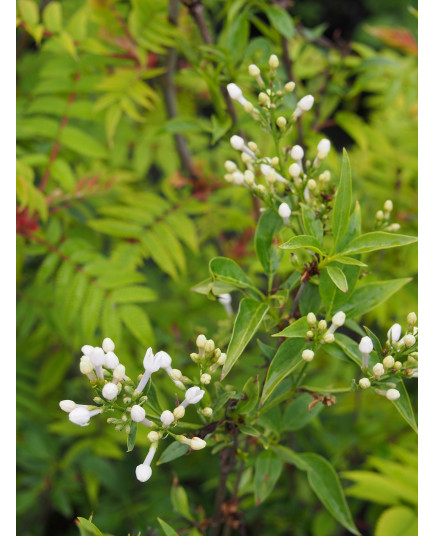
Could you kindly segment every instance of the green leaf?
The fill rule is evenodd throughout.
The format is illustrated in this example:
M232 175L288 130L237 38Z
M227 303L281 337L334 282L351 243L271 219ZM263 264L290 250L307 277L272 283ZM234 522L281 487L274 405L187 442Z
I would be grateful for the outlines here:
M260 384L259 380L257 376L250 378L245 384L243 388L243 397L238 404L236 408L237 414L247 414L255 409L259 399L260 389Z
M273 210L270 209L262 214L257 226L255 236L255 247L257 255L264 269L266 274L271 275L277 270L280 260L280 252L273 244L273 237L279 232L283 225L283 219Z
M385 301L392 295L400 289L406 284L411 281L411 278L402 278L404 279L399 279L369 283L356 289L348 301L339 308L344 311L349 318L363 315L378 306Z
M62 131L61 140L61 144L82 155L94 158L100 158L104 159L108 157L108 150L100 143L88 134L75 127L67 125Z
M133 451L135 443L138 424L137 422L132 421L130 427L130 433L128 434L127 441L127 452Z
M269 308L268 304L260 303L250 298L243 298L240 303L239 310L235 322L231 338L227 352L227 358L222 370L221 379L223 379L229 372L243 352L248 343L254 335L261 324Z
M417 241L417 237L396 234L379 231L368 233L360 236L351 241L344 249L341 253L346 255L350 255L365 253L377 250L403 246L413 243Z
M111 296L114 302L118 304L127 303L144 303L156 301L158 297L155 291L149 288L141 286L127 286L129 287L124 287L113 290Z
M163 452L158 460L157 465L160 465L174 460L186 454L189 449L189 446L175 441L168 446Z
M104 536L102 532L92 523L88 520L84 518L78 516L77 521L78 521L77 526L79 528L80 534L82 536Z
M87 225L96 231L113 236L124 238L139 238L143 233L142 228L138 225L131 223L109 218L98 218L98 219L87 220Z
M148 315L139 307L135 305L124 305L119 307L119 314L127 329L146 347L153 346L154 342L154 334Z
M44 8L42 16L43 16L43 21L46 28L49 32L60 32L62 29L62 8L60 2L51 2Z
M88 289L86 298L82 307L82 311L81 315L84 338L90 341L99 323L102 303L104 298L104 290L94 284L91 284Z
M310 453L300 455L303 461L307 463L308 467L307 473L309 484L320 500L335 519L350 532L356 535L360 534L355 525L338 477L334 468L327 460L316 454Z
M384 511L379 518L375 528L375 536L418 536L418 519L415 511L406 506L395 506Z
M309 412L309 405L314 399L307 393L302 393L286 407L283 417L281 431L295 431L302 428L308 424L321 412L324 407L322 404L316 404Z
M38 24L39 20L39 11L37 3L32 0L19 0L18 4L20 15L24 22L30 26L34 26Z
M335 266L327 266L326 269L331 279L338 289L342 292L347 293L348 291L348 285L345 274L343 272L339 267Z
M263 404L281 382L302 362L301 355L306 343L304 339L296 338L290 338L281 344L268 369L261 399L261 406Z
M334 251L339 251L339 246L347 231L349 223L352 200L352 194L351 171L349 159L347 153L344 148L343 155L340 181L333 209L333 214L332 227L334 242Z
M396 400L392 402L395 407L400 414L403 418L410 426L416 433L418 432L417 425L411 402L408 395L404 382L400 379L396 384L396 388L400 393L400 397Z
M171 490L171 501L174 508L181 516L191 521L195 520L194 519L190 512L187 493L183 487L177 484L173 484Z
M355 258L343 256L339 256L334 259L334 260L339 263L346 265L352 265L362 267L367 267L368 265Z
M168 524L160 518L157 518L157 519L161 526L165 535L166 536L178 536L178 533Z
M290 238L291 239L280 246L283 249L292 250L301 249L299 248L307 249L324 256L325 254L321 249L321 245L316 238L308 235L301 235Z
M256 459L255 465L254 488L256 505L262 503L269 495L272 491L278 480L282 470L282 463L278 456L273 451L268 450L262 452Z
M265 12L272 26L284 37L289 40L291 40L295 34L295 27L291 17L290 16L287 11L279 7L271 5L266 7Z
M303 224L305 229L308 234L316 239L320 243L322 243L323 235L323 225L320 219L316 217L314 212L311 207L301 204L302 212L302 216Z
M278 333L273 335L273 337L301 338L306 339L306 332L311 329L308 323L305 315L291 324L285 328L285 329Z
M231 259L223 257L215 257L210 261L209 268L213 279L220 281L229 285L235 286L236 288L247 289L257 294L259 292L250 279L243 271L236 262Z

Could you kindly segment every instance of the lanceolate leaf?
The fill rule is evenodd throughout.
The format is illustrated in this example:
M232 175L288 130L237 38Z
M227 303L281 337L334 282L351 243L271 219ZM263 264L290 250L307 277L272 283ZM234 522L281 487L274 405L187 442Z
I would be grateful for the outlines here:
M417 425L412 406L404 383L402 380L399 380L396 385L396 389L400 392L400 397L396 400L392 402L393 404L404 419L416 433L418 432Z
M411 280L411 278L405 278L388 281L383 281L366 284L356 289L348 301L341 306L341 310L345 312L348 317L358 317L370 311L385 301L396 292Z
M258 223L255 235L255 247L257 255L267 274L271 274L275 272L278 266L281 252L273 245L273 238L280 230L283 224L282 218L273 210L267 210L261 217Z
M228 258L222 257L216 257L210 261L209 269L211 274L214 279L226 284L231 285L238 288L247 289L256 294L260 293L259 292L251 280L243 271L236 262Z
M291 250L301 249L305 249L310 250L321 255L325 255L321 248L321 245L316 238L306 235L301 235L290 238L291 239L280 246L283 249Z
M172 461L186 454L189 449L189 446L185 444L182 444L176 441L172 442L163 452L160 457L157 463L159 465Z
M235 321L232 335L227 352L227 358L222 371L221 380L225 377L234 365L257 330L262 322L269 308L268 304L260 303L250 298L244 298L240 303L239 311Z
M138 423L133 421L131 424L131 427L130 432L127 439L127 451L129 452L133 450L134 448L136 437L137 430L138 426Z
M177 532L168 524L163 520L161 518L157 518L163 531L165 536L178 536Z
M291 324L285 328L285 329L278 333L273 335L273 337L301 338L306 339L306 333L310 328L306 317L302 317Z
M333 216L332 227L334 242L334 251L339 251L339 246L347 231L349 223L352 200L352 195L351 172L349 159L347 153L344 148L343 153L342 165L340 181L333 210Z
M320 219L315 216L315 212L307 205L302 205L302 218L304 227L306 232L317 240L321 244L323 237L323 225Z
M255 500L256 504L260 504L269 496L277 482L282 470L282 460L273 452L269 450L268 451L264 451L256 458L255 469L254 487L255 493Z
M326 268L329 275L331 279L338 289L342 292L347 293L348 291L348 284L344 273L339 267L335 266L327 266Z
M307 472L308 481L312 489L323 504L334 518L350 532L356 535L360 534L355 525L350 511L338 476L332 465L324 458L316 454L310 453L298 454L286 447L279 445L271 448L284 462L294 465L299 469Z
M365 253L377 250L408 245L417 241L417 237L396 234L379 231L376 231L359 236L350 242L341 252L345 256L351 255Z
M279 384L282 381L302 362L301 353L304 348L306 343L304 339L296 338L291 338L282 343L272 361L268 370L266 379L261 398L261 405L265 402Z

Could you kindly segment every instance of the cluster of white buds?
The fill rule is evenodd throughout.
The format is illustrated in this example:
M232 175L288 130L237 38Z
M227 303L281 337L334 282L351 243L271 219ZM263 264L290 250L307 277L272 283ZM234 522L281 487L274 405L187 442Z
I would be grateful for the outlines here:
M215 347L215 343L212 339L208 340L202 333L197 337L196 344L198 348L198 353L191 353L190 355L191 359L201 367L201 375L200 380L202 384L207 385L211 382L212 378L211 374L212 374L221 366L223 366L226 360L226 354L222 353L220 349Z
M342 311L338 311L332 318L332 322L329 328L327 330L327 321L323 319L318 321L314 313L312 312L308 313L306 318L309 328L306 334L306 338L322 344L326 343L329 344L333 343L335 339L334 332L340 327L344 325L346 317L345 313ZM307 361L308 359L302 358Z
M80 370L83 374L87 375L90 380L93 381L97 378L102 380L104 377L103 367L112 370L119 365L119 359L114 353L115 346L113 342L110 338L105 338L102 343L102 347L94 347L89 345L85 345L81 348L83 355L80 361Z

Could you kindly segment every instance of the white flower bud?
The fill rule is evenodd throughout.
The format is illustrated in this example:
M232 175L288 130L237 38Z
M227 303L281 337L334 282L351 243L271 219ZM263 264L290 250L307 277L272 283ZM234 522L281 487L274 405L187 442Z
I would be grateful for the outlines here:
M294 91L295 87L295 83L293 81L289 81L291 82L286 83L284 87L285 92L287 92L289 93Z
M113 352L115 348L115 345L113 341L109 338L105 338L103 341L102 346L103 350L107 353L109 352Z
M82 353L86 356L90 357L91 354L94 348L95 347L93 347L89 345L84 345L81 349Z
M343 325L344 325L346 317L345 313L343 311L339 311L333 316L332 320L332 324L336 326L336 327L340 327Z
M64 400L59 403L59 405L63 412L69 413L78 407L78 406L74 401L70 400Z
M320 332L325 330L327 328L327 324L326 320L323 319L318 322L318 329Z
M219 358L218 357L217 363L219 366L223 366L225 362L227 357L226 353L222 353Z
M171 378L175 381L179 381L181 380L183 376L182 372L178 369L172 369L171 373L170 374Z
M307 349L302 352L302 359L307 362L311 362L312 361L314 357L314 352L311 350Z
M196 344L199 349L203 349L204 348L207 341L205 335L201 334L197 337L196 342Z
M273 54L273 55L270 56L269 61L269 65L273 70L277 69L279 65L279 61L277 56Z
M240 136L234 135L230 138L230 142L233 148L240 151L244 148L244 140Z
M256 143L252 141L249 141L247 144L248 148L254 153L258 153L258 147Z
M248 186L252 186L254 183L254 181L255 177L253 172L249 170L246 170L244 173L244 181Z
M395 361L394 366L393 364L393 369L396 370L400 370L402 367L402 363L399 361Z
M286 117L280 116L276 119L276 123L277 125L280 129L284 129L286 127L287 123Z
M90 359L95 368L104 365L105 363L105 355L103 349L98 347L94 347L92 352L90 356Z
M200 382L205 385L208 385L211 381L212 378L210 374L205 373L203 374L202 374L200 378Z
M366 336L361 339L359 346L359 349L362 354L368 354L372 352L373 348L373 343L371 339L367 336Z
M314 103L314 97L311 95L307 95L302 98L302 99L298 101L297 106L299 108L304 112L309 111L312 107Z
M300 173L301 175L302 170L299 164L295 163L294 163L289 166L289 174L294 178L299 177Z
M80 359L80 372L87 375L91 373L93 371L94 367L89 357L85 355Z
M206 447L206 442L202 439L198 437L193 437L191 440L190 446L192 450L200 450Z
M373 366L373 372L374 376L379 377L383 375L385 373L384 368L382 363L378 363Z
M247 102L247 101L244 97L242 91L236 84L232 83L231 83L227 85L227 90L229 94L229 95L232 99L237 101L242 105L244 106Z
M304 157L304 152L303 148L299 145L295 145L291 150L291 157L295 160L299 161L300 160Z
M414 326L415 325L417 321L417 317L416 313L412 312L407 315L407 322L410 326Z
M108 383L106 384L105 384L102 390L102 396L107 400L112 400L116 398L118 394L118 390L117 386L113 383Z
M215 348L215 344L213 340L211 339L209 340L207 340L205 344L204 349L206 353L211 353L213 352Z
M278 210L279 215L282 219L286 219L290 217L291 213L291 210L288 204L286 203L281 203Z
M312 326L316 324L317 320L315 314L313 312L309 312L307 316L307 321L310 326Z
M416 342L416 338L412 334L408 334L404 336L403 341L406 347L409 348L413 346Z
M138 423L142 422L145 418L146 417L146 413L145 409L138 405L134 405L131 409L131 418L134 422L138 422Z
M363 389L368 389L371 385L371 383L369 379L365 377L366 378L361 378L359 381L359 386Z
M306 337L309 338L309 339L314 337L314 335L313 331L309 330L306 333Z
M392 344L396 343L400 340L401 332L402 328L401 328L400 324L396 323L388 330L387 335L388 340L391 340Z
M83 427L88 425L91 417L100 413L101 413L101 409L97 409L92 411L90 411L84 407L81 406L76 408L69 413L69 420L73 423L79 426Z
M224 165L226 169L229 173L233 173L234 172L238 169L236 164L232 161L230 160L226 160L228 161L225 161Z
M178 405L173 411L173 414L176 420L179 420L183 418L185 414L185 409L182 405Z
M188 389L185 394L185 399L182 403L181 405L185 407L190 404L195 404L200 401L203 397L205 393L205 391L196 386L195 386Z
M260 76L260 70L255 64L251 64L248 68L248 71L250 75L251 76L256 78L256 77Z
M390 200L386 200L384 204L384 210L387 212L391 212L393 209L393 202Z
M254 189L256 193L260 195L264 195L266 193L266 189L265 189L264 185L260 184L258 185L256 185Z
M149 432L147 436L148 440L152 443L154 443L158 442L161 438L162 436L160 432L152 431L150 432Z
M141 464L136 467L136 476L138 480L142 482L147 482L145 481L149 480L152 475L152 470L150 466L145 464Z
M124 365L120 364L118 365L117 365L113 371L113 382L116 383L117 383L123 380L125 376L125 372L126 370Z
M172 359L168 353L164 351L160 351L155 354L155 358L160 360L160 367L164 369L170 368L171 367Z
M211 417L213 413L213 411L211 407L207 407L202 410L202 412L203 416L207 418Z
M395 389L391 388L393 389L388 389L386 393L386 398L391 401L394 401L400 398L400 392L396 389Z
M390 356L386 356L383 360L383 364L386 369L394 367L395 361L393 357L394 356L388 355Z
M331 333L326 333L323 338L323 341L326 343L330 344L334 342L335 338L333 334Z
M317 146L318 154L318 159L322 159L326 158L331 148L331 144L329 140L325 138L324 138L322 139L321 139Z
M279 159L276 155L276 157L271 158L270 163L271 166L275 167L279 165Z
M173 422L175 419L174 415L171 411L167 410L166 410L161 414L160 419L164 428L166 428L170 426Z
M109 369L114 370L119 364L119 360L117 356L112 352L114 351L108 351L106 355L105 366Z
M317 184L315 180L313 179L309 179L307 183L307 189L313 192L316 190L317 186Z
M382 221L384 218L384 214L382 210L380 210L376 212L376 219L380 221Z

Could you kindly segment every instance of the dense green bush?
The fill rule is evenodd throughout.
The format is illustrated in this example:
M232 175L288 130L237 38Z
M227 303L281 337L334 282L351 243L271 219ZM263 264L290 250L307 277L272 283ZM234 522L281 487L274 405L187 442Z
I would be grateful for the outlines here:
M318 142L326 136L333 142L326 164L332 176L327 192L337 214L351 210L354 224L359 200L363 217L358 234L389 228L392 221L401 225L398 235L416 235L417 137L417 50L412 34L388 30L380 12L383 27L357 28L362 43L333 38L324 26L306 27L303 10L265 1L210 2L71 0L38 4L32 0L18 0L17 193L17 304L18 527L21 535L76 534L75 517L83 534L100 534L89 518L106 534L175 534L168 524L184 534L224 534L301 535L328 536L358 530L363 534L394 536L394 525L407 523L408 535L415 534L416 478L415 473L416 423L402 383L399 405L353 385L361 359L357 346L366 325L385 343L388 329L416 308L416 245L386 250L387 244L354 252L357 260L328 272L338 289L314 274L298 306L296 297L304 262L316 262L310 241L281 252L273 243L290 243L296 233L283 225L277 211L280 199L289 203L297 220L296 196L279 189L260 196L224 181L225 161L237 159L228 139L238 133L256 142L263 155L276 156L276 138L283 148L299 144L313 160ZM152 479L143 485L133 474L149 444L145 431L138 430L134 452L126 454L126 436L96 417L88 428L74 427L58 407L62 398L86 402L94 396L78 370L81 347L111 337L131 379L142 373L142 357L149 346L166 350L186 376L195 377L196 366L189 357L201 332L226 351L232 338L234 319L214 297L231 291L235 314L244 302L262 319L262 295L270 311L256 333L251 324L241 361L227 349L232 370L228 379L213 384L207 395L215 416L187 415L191 430L213 431L208 448L155 468ZM258 408L253 390L266 387L277 346L304 339L271 337L311 311L330 321L335 306L348 312L339 344L324 345L305 377L287 369L267 408ZM274 120L272 136L227 94L226 85L235 82L256 107L258 89L247 68L254 63L267 73L271 53L281 58L274 82L294 80L296 89L281 96L282 113L289 122L298 100L310 93L316 103L281 140ZM349 505L337 485L338 507L317 490L332 465L341 477ZM167 377L158 382L158 402L162 409L174 407L173 384ZM325 224L324 259L332 253L330 220L307 208L302 217ZM223 279L228 270L208 261L224 257L237 263L245 281ZM216 511L214 503L228 451L231 469ZM341 157L344 146L351 164L353 192L343 200L343 180L350 184L348 159ZM377 218L386 200L394 201L390 222ZM372 289L365 304L351 298L356 287ZM405 381L411 401L415 405L417 380ZM240 444L234 444L229 424L237 423ZM241 397L254 399L254 407L243 409ZM353 265L365 251L363 267ZM320 233L314 222L310 232Z

